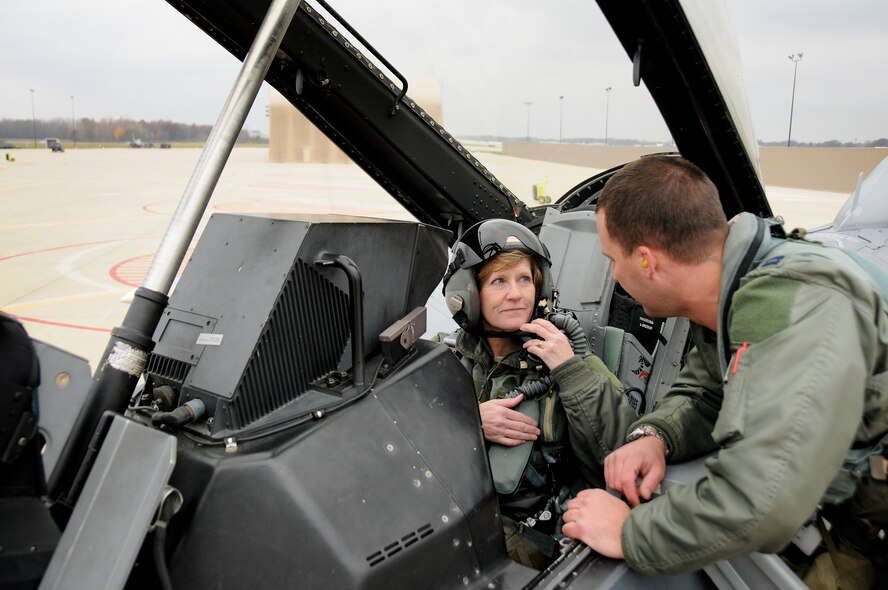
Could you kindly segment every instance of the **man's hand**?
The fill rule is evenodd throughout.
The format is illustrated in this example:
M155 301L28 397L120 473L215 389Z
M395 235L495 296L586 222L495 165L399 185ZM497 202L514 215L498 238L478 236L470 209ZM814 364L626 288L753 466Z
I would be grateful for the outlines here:
M528 441L535 441L540 434L540 431L535 420L513 409L522 402L524 398L523 394L514 398L490 400L479 405L482 425L485 439L491 442L509 446L516 446Z
M614 490L623 494L633 507L641 502L639 496L645 500L649 499L665 475L665 446L661 440L654 436L646 436L623 446L606 457L605 462L605 477L607 485ZM642 480L641 485L636 482L640 476Z
M563 514L564 522L562 532L567 536L581 541L597 552L607 557L618 559L624 558L621 543L621 535L623 524L629 515L630 509L623 501L600 489L588 489L580 492L567 506L567 511Z

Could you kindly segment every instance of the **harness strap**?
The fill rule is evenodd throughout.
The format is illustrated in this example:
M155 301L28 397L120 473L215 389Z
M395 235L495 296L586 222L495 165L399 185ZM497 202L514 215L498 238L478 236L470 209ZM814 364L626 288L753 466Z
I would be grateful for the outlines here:
M516 491L529 464L534 444L531 440L520 445L510 446L491 444L488 450L488 455L495 488L499 494L510 495ZM532 418L539 424L540 414L538 401L526 400L521 402L515 410Z
M722 349L725 360L725 364L729 366L731 355L730 336L728 328L728 315L731 308L732 299L734 294L739 287L740 281L752 266L759 248L764 240L766 223L760 218L756 218L756 232L754 237L744 255L732 278L725 297L722 313L722 326L724 326L722 337Z

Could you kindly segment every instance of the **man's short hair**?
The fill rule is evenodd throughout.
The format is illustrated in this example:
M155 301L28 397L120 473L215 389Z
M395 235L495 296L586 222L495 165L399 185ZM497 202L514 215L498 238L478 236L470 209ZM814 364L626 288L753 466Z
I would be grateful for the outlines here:
M487 277L494 273L511 268L519 264L526 259L530 261L532 277L535 288L539 289L542 282L542 274L536 261L532 256L524 252L516 250L508 250L498 254L493 258L485 262L480 268L477 273L478 281L478 288L480 289Z
M609 179L598 199L597 208L605 211L606 228L612 239L628 254L641 244L662 250L675 260L687 264L702 262L714 246L724 240L728 230L726 218L715 185L701 169L686 159L674 156L648 156L630 163Z

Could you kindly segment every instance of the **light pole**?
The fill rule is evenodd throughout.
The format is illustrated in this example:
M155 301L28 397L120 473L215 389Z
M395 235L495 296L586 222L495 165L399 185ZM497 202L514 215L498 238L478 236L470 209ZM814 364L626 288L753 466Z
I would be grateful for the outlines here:
M75 119L74 100L74 96L72 95L69 97L71 98L72 118L72 131L74 147L76 148L77 137L77 133Z
M527 123L526 142L530 143L529 142L530 117L530 108L533 104L533 102L527 101L523 103L527 108Z
M560 110L559 133L559 143L563 142L562 141L563 135L563 103L564 95L559 96L560 104Z
M37 146L37 142L36 121L34 103L34 95L35 89L28 89L31 93L32 111L32 123L33 127L34 147L36 150Z
M607 147L608 143L608 134L609 112L609 98L612 87L605 87L606 97L606 109L605 132L605 140L604 142Z
M798 54L791 54L787 57L794 63L794 71L792 91L791 106L789 122L789 127L787 143L787 147L790 147L791 141L791 134L794 103L794 98L796 82L798 62L802 59L803 55L800 51Z

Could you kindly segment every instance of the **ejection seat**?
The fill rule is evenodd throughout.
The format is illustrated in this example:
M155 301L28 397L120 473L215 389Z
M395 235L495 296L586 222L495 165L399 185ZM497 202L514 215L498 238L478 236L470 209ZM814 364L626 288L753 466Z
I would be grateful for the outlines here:
M582 207L565 212L548 209L542 222L540 237L549 250L552 260L552 276L559 293L559 307L573 311L580 322L595 354L602 359L626 387L627 396L637 413L642 414L652 409L674 380L680 368L688 337L689 323L686 318L653 319L644 314L639 304L614 283L610 269L610 262L602 253L595 223L594 208Z

